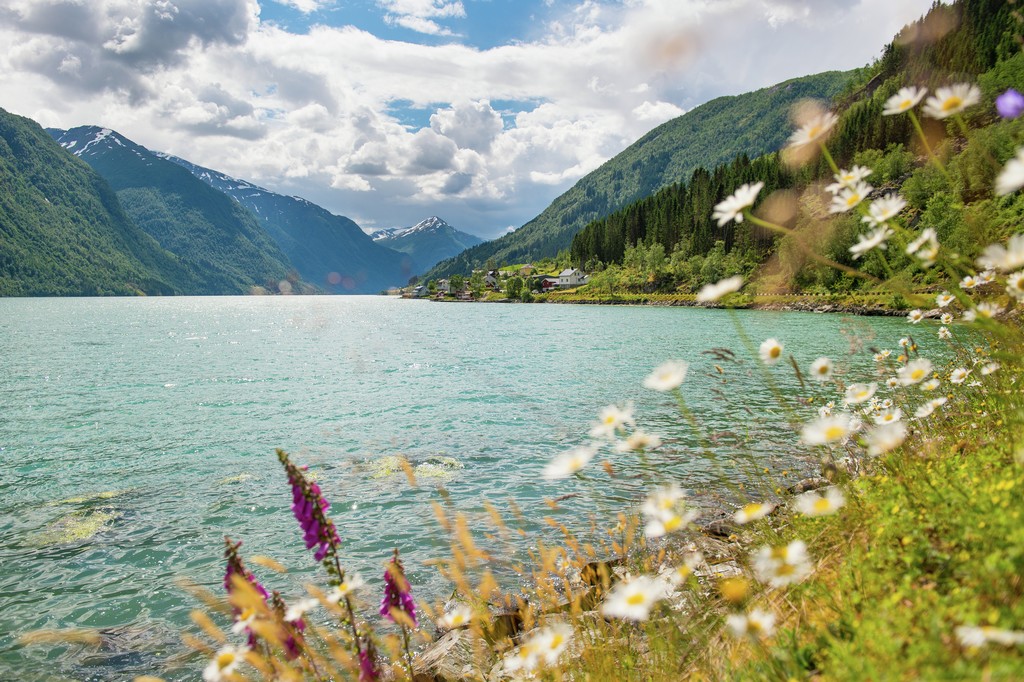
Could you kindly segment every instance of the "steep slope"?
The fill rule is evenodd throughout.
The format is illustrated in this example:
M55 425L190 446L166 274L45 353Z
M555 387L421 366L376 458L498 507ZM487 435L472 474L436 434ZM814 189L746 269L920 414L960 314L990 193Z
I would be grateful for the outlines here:
M38 124L0 109L0 296L174 294L188 289L193 283L185 269L151 237L137 227L124 212L113 190L98 173L62 149Z
M113 187L126 211L139 227L152 236L167 250L175 254L194 277L197 285L186 293L197 294L231 294L248 293L255 286L265 286L273 290L279 281L294 277L289 261L250 213L223 194L211 188L179 166L162 158L113 131L92 126L83 126L66 131L48 130L58 143L93 167Z
M349 218L333 214L319 206L299 197L281 195L255 185L197 165L176 156L155 154L181 166L211 187L227 195L254 214L266 231L290 260L303 279L333 293L375 293L393 286L405 285L411 275L417 271L409 257L401 255L383 245L377 244Z
M792 104L806 98L829 100L843 90L850 73L833 71L790 80L755 92L712 100L652 130L628 148L579 181L538 216L514 232L476 247L438 265L427 276L433 278L468 272L492 258L499 263L525 262L552 255L569 246L573 236L588 223L671 184L684 180L698 167L712 168L741 154L754 156L780 148L790 133L789 115Z
M409 256L417 272L425 272L441 261L454 256L469 248L484 243L479 237L457 230L442 219L435 215L407 228L395 228L378 231L372 235L374 242Z

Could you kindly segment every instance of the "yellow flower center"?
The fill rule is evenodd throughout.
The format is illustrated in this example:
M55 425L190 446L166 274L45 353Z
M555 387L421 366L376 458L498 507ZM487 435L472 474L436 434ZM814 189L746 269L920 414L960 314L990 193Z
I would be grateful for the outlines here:
M235 662L235 654L232 652L223 652L218 655L216 660L218 669L222 669L226 668Z
M626 599L626 603L631 606L637 606L642 604L645 602L645 598L643 594L639 593L634 593L636 594L631 595Z
M615 419L614 415L609 415L604 418L604 422L606 425L610 425L615 423L616 419Z
M909 109L913 105L913 101L910 99L905 99L901 101L899 106L901 110Z
M914 369L911 373L911 378L915 381L919 381L924 378L926 372L922 369L918 368L919 369Z
M822 130L821 126L813 126L808 130L807 137L808 140L813 140L817 138L820 134Z
M560 634L555 634L552 638L550 646L551 650L557 649L564 641L564 637Z
M831 503L825 498L818 498L814 503L813 508L814 512L823 513L831 510Z
M759 512L761 505L756 503L751 503L744 506L743 510L746 515L751 516Z
M954 95L946 99L942 104L941 109L945 112L950 111L959 107L962 105L963 101L961 98Z
M824 375L828 374L829 369L827 365L823 365L818 368L818 373L822 375Z
M853 207L861 201L861 197L858 193L854 193L849 195L846 201L847 207Z
M777 346L773 346L769 352L769 356L773 358L778 358L781 353L781 347Z
M670 532L679 528L683 520L678 515L674 515L664 523L664 527L666 531Z
M829 441L837 440L845 435L846 431L841 425L831 425L825 429L825 439Z
M463 624L465 621L465 616L460 613L452 616L451 622L453 626L457 626Z

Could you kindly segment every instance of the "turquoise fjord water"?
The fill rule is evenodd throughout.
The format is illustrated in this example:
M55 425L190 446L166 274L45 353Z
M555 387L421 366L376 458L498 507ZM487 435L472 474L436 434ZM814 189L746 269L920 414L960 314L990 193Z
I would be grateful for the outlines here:
M822 354L858 371L872 366L867 349L851 355L851 340L891 347L907 329L905 320L679 308L442 304L377 297L229 297L144 299L0 299L0 679L121 680L143 672L193 680L202 663L186 656L179 635L196 603L174 581L184 577L219 590L223 535L244 541L244 553L271 555L293 569L286 576L260 571L265 583L295 598L304 582L324 578L302 545L275 448L283 447L318 476L345 544L346 564L369 579L371 608L390 548L402 548L412 582L421 595L437 598L449 590L428 560L445 556L446 541L430 510L436 500L485 524L484 500L507 511L511 498L522 508L527 540L508 546L491 545L499 567L524 555L528 541L551 534L544 515L583 529L591 516L602 522L641 497L652 481L676 480L697 496L723 490L722 477L743 477L737 450L748 449L774 471L799 469L803 460L787 420L741 338L778 337L804 366ZM666 445L643 461L634 455L601 454L616 465L613 479L595 464L586 480L543 482L539 472L552 455L584 442L600 407L635 402L638 425L663 437ZM697 443L668 397L642 388L641 381L660 361L673 357L692 362L684 393L723 461L720 470L696 455ZM102 646L20 646L16 637L39 628L94 628L102 631ZM389 457L405 455L419 472L419 486L412 489ZM725 363L703 352L718 346L733 349L741 363ZM772 370L783 391L796 386L790 370ZM543 501L575 492L554 511ZM713 365L726 368L725 384Z

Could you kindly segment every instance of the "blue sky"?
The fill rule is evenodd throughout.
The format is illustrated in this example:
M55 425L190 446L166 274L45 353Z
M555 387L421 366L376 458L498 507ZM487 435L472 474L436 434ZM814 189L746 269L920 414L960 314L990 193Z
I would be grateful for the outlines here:
M281 192L301 196L354 220L367 230L410 225L436 214L458 228L489 239L528 222L571 185L654 127L714 97L750 91L809 73L862 66L874 59L902 26L927 12L929 0L4 0L0 8L0 41L9 48L0 53L0 106L54 128L91 124L113 128L134 141Z

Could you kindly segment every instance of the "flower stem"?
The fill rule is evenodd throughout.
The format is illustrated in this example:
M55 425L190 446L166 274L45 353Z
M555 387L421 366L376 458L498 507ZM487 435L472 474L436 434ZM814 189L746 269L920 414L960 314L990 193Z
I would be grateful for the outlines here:
M921 141L930 159L940 171L947 181L951 188L953 184L953 179L946 168L937 157L926 137L919 120L913 110L908 110L908 114L917 134Z

